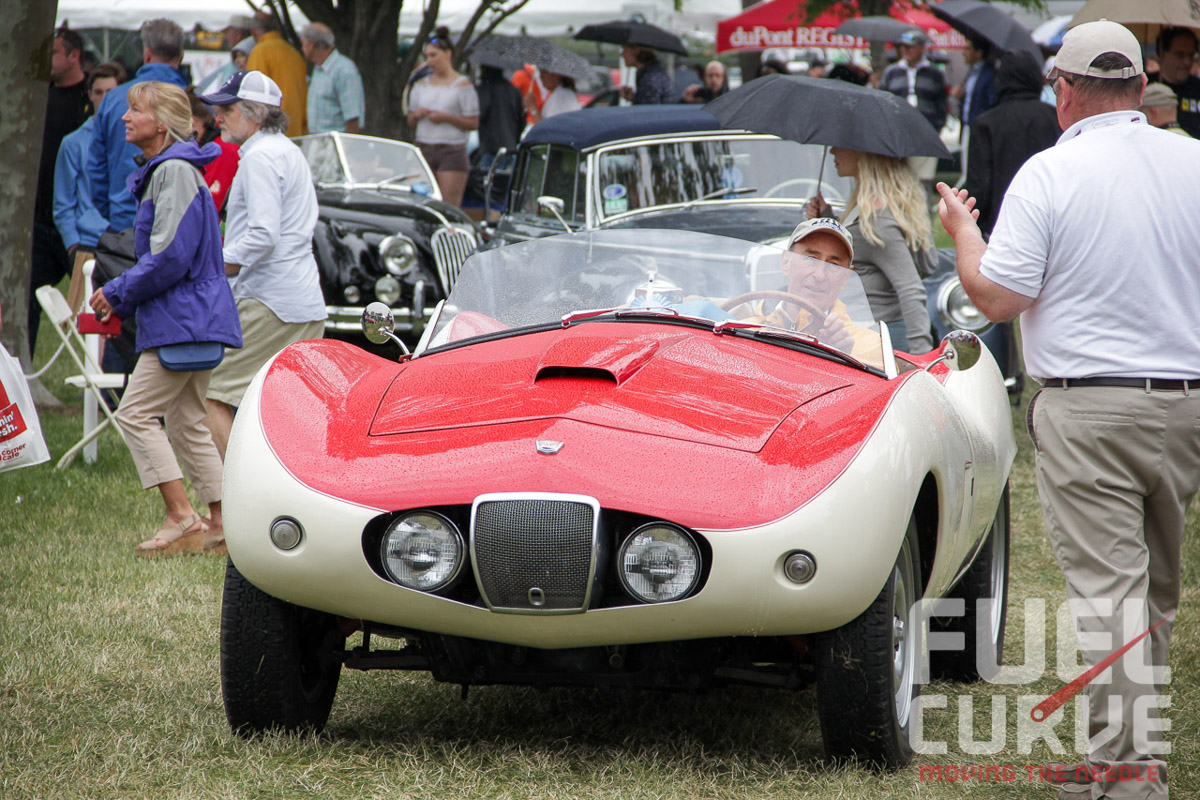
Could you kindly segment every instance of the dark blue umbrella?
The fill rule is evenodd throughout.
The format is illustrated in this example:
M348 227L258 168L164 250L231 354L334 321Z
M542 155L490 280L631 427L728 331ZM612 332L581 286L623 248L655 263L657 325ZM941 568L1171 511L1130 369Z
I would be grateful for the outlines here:
M651 24L634 20L615 20L609 22L587 25L574 35L575 39L634 46L675 53L686 56L688 52L681 39L674 34Z
M1011 52L1023 50L1031 54L1040 61L1042 57L1041 47L1034 42L1028 29L997 7L980 0L943 0L943 2L930 4L929 9L932 13L968 38L987 41L996 49Z

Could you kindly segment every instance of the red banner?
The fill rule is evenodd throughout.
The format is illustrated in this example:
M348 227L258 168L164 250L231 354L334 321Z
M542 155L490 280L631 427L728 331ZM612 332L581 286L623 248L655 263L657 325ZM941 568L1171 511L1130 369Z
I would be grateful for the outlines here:
M811 20L805 20L805 0L769 0L751 7L738 15L717 23L716 50L718 54L741 50L758 50L770 48L867 48L871 45L866 39L834 34L835 29L846 20L860 15L853 3L839 3ZM892 4L890 15L926 32L931 38L933 47L941 49L961 49L966 43L962 35L927 11L906 4Z

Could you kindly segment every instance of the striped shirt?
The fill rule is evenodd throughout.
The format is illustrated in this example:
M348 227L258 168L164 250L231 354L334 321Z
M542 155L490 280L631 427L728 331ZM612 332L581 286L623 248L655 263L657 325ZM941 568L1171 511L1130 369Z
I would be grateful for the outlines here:
M333 50L323 64L314 66L308 87L307 104L308 132L312 134L334 131L344 131L348 120L357 119L361 128L364 121L365 106L362 80L358 69L351 59Z

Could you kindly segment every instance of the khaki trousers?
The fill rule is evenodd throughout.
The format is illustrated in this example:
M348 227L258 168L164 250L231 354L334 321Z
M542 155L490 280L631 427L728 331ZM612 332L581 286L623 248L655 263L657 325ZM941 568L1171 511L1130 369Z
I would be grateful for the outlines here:
M211 371L177 372L164 369L159 362L156 349L142 351L116 414L117 422L123 431L144 489L183 478L176 456L182 461L201 502L207 504L221 500L222 463L204 420L206 416L205 395ZM165 430L159 422L159 417L165 420Z
M1084 663L1089 668L1154 624L1164 622L1088 686L1090 748L1085 760L1095 767L1131 767L1144 772L1152 766L1165 777L1161 731L1157 730L1158 710L1145 707L1160 695L1162 675L1143 665L1166 666L1172 621L1179 601L1181 544L1185 513L1200 484L1200 391L1156 391L1119 387L1043 388L1031 402L1028 417L1036 454L1038 484L1049 538L1065 578L1069 597L1080 605L1074 616ZM1165 781L1102 780L1092 784L1093 797L1138 798L1167 796Z

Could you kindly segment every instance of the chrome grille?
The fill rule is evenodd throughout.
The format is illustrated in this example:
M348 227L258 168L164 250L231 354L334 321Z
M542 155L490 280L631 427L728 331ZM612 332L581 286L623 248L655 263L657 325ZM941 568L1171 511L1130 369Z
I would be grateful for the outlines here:
M448 294L453 287L464 261L477 248L477 240L471 231L461 228L440 227L434 233L431 241L435 262L444 292Z
M588 607L595 568L596 541L599 504L592 498L574 495L502 495L483 495L476 499L472 512L471 554L479 588L488 606L494 610L522 613L566 613L583 611Z

